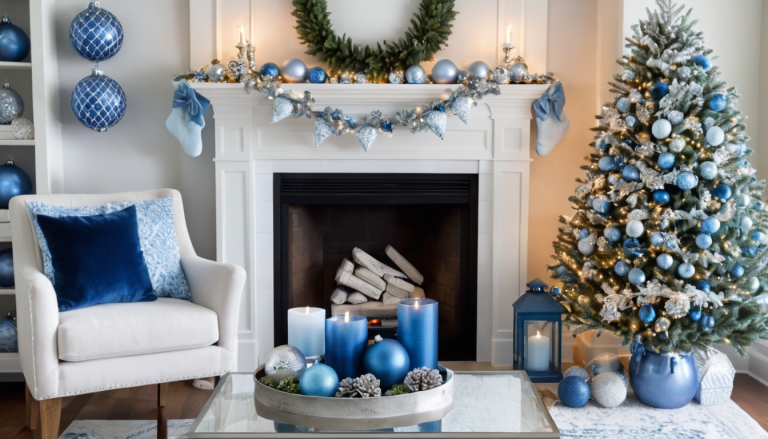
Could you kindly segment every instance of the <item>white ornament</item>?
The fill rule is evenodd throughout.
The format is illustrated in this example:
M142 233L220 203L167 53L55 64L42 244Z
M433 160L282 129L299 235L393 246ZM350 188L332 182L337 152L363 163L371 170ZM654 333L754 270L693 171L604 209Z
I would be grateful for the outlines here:
M685 139L681 137L676 137L678 138L675 138L670 142L669 147L670 151L674 153L678 153L682 152L686 145Z
M644 226L642 222L638 220L632 220L627 224L626 229L626 233L631 237L635 238L639 237L643 234L644 230Z
M469 112L471 108L472 104L472 99L465 96L458 96L451 105L451 110L454 114L458 116L460 120L466 124L468 123Z
M315 146L316 148L326 140L330 136L333 134L333 133L328 123L323 119L319 119L314 123Z
M427 126L439 137L442 139L444 138L445 130L447 122L447 115L444 111L436 110L430 110L425 116Z
M753 225L753 221L752 219L748 217L744 217L741 221L740 228L742 232L746 234L752 227Z
M653 124L652 129L652 133L656 139L665 139L671 134L672 128L672 124L668 120L664 119L659 119Z
M356 135L358 140L361 144L367 153L369 149L373 143L377 136L376 130L373 126L369 125L365 125L358 130Z
M11 125L11 129L15 138L19 140L30 140L34 139L34 127L32 122L27 119L23 118L17 118L12 121Z
M591 397L600 405L607 408L613 408L619 406L625 401L627 394L627 388L625 380L618 374L614 372L606 372L598 375L593 378L591 384Z
M577 376L582 379L586 381L589 377L589 373L585 369L578 366L573 366L567 369L563 375L563 379L570 376Z
M292 114L294 110L294 104L291 100L284 98L277 98L274 105L273 110L273 115L272 124L276 123L286 118Z
M718 126L713 126L707 131L706 136L706 140L709 145L714 146L718 146L722 144L725 139L725 134L723 130Z

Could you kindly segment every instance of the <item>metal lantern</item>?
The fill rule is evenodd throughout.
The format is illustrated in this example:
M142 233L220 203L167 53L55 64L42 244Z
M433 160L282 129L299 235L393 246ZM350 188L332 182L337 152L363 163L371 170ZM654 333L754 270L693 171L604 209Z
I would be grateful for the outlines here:
M516 330L514 338L514 370L525 370L532 382L558 382L562 380L561 355L562 313L566 311L547 291L548 285L538 279L527 284L529 290L524 294L513 304L515 325Z

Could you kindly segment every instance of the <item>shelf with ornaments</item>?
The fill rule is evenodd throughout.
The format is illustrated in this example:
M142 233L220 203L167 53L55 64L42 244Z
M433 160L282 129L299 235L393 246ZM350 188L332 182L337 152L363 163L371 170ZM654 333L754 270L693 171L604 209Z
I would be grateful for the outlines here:
M0 372L5 373L22 373L21 366L20 356L18 352L0 352Z
M32 62L18 62L4 61L0 61L0 71L9 70L32 70Z
M15 295L15 288L0 288L0 296L11 296Z

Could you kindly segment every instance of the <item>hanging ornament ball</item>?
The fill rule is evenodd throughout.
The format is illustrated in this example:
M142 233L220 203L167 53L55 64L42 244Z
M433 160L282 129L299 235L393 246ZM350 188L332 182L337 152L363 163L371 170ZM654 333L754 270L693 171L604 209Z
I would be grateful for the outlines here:
M268 62L261 66L259 71L260 75L265 76L270 76L275 77L280 74L279 67L274 62Z
M491 74L492 82L499 84L505 84L509 83L509 71L504 67L496 67Z
M702 328L705 332L709 332L713 329L715 322L714 317L710 316L702 316L699 321L699 323Z
M692 277L695 273L695 269L693 265L689 263L684 263L679 265L677 269L677 273L680 277L684 279L688 279Z
M333 397L337 391L339 386L339 379L335 370L329 366L321 363L316 363L304 371L300 378L299 388L301 394L307 396Z
M563 378L566 378L572 376L578 377L585 381L589 379L589 373L584 368L577 366L570 366L563 374Z
M479 78L484 79L488 77L490 70L489 66L485 62L481 61L476 61L470 65L467 69L467 73L468 77L473 78Z
M616 164L614 158L610 156L605 156L600 159L598 163L598 167L601 171L605 172L609 172L613 171L616 167Z
M78 120L87 127L99 132L105 132L120 121L126 112L126 97L121 86L114 80L104 75L101 70L94 68L92 74L81 80L75 87L71 96L71 109Z
M659 317L656 321L654 327L654 329L657 333L662 332L668 331L669 327L670 327L671 323L669 319L665 317Z
M671 255L664 253L665 254L661 254L656 258L656 262L657 266L663 270L667 270L673 265L674 261L673 257Z
M695 284L696 288L707 293L711 291L710 283L705 280L700 280Z
M757 252L757 246L752 245L745 247L741 248L741 251L746 255L752 257L750 256L754 256Z
M528 67L526 63L519 57L509 68L509 78L510 82L515 83L519 83L524 81L528 75Z
M676 126L683 122L684 118L684 114L678 110L674 110L670 112L669 113L667 117L667 118L673 126Z
M641 220L631 220L626 227L626 232L628 236L635 238L639 237L643 234L644 230L644 226Z
M0 251L0 287L7 288L12 288L15 284L13 268L13 257L12 248L8 248Z
M735 204L739 207L745 208L749 206L751 202L751 198L746 194L739 194L739 195L735 197Z
M93 61L101 61L111 58L120 50L123 42L123 28L118 19L111 13L104 9L100 8L99 2L90 2L88 8L79 13L70 24L69 33L70 43L77 52L86 59Z
M628 278L629 282L635 285L642 285L645 283L646 279L645 273L641 269L637 268L632 268L628 274Z
M727 100L725 96L721 94L714 94L710 99L708 103L709 108L713 111L719 112L725 108L727 104Z
M748 217L744 217L741 221L740 226L741 231L746 234L752 227L753 223L752 219Z
M717 177L718 167L714 162L710 161L706 161L699 165L699 173L702 178L706 180L712 180Z
M0 61L9 62L18 62L26 58L30 50L30 40L26 33L20 28L12 23L6 13L0 20Z
M692 321L697 322L699 321L702 315L701 310L699 306L692 306L688 314L688 316Z
M652 125L652 133L656 139L665 139L671 134L672 128L672 124L666 119L659 119Z
M706 139L707 143L711 146L719 146L724 142L725 138L725 134L722 128L718 126L713 126L706 132Z
M408 68L405 74L405 78L407 83L412 84L423 84L426 79L426 74L423 68L419 65L415 65Z
M210 82L219 82L223 81L225 74L227 70L225 66L219 63L213 63L207 70L206 74Z
M444 59L439 61L433 66L431 74L435 83L440 84L453 84L457 82L459 70L455 64L450 60Z
M400 70L394 70L388 74L388 82L392 84L400 84L403 82L404 78L404 72Z
M660 153L657 163L660 168L666 170L671 169L675 164L675 155L668 152Z
M281 345L271 350L268 354L265 360L265 374L276 383L290 377L300 379L307 367L306 359L300 350L290 345Z
M597 198L592 201L592 205L593 209L599 213L603 214L607 214L611 211L612 205L610 201L606 199L602 198Z
M623 97L618 100L616 104L616 108L621 112L623 113L628 111L630 107L630 103L628 99L625 97Z
M709 234L703 233L698 235L697 236L695 240L696 245L701 249L708 249L712 244L712 238Z
M678 175L676 182L676 186L683 190L690 190L694 188L698 185L698 179L693 173L689 172L683 172Z
M15 165L13 158L9 156L6 164L0 167L0 209L8 209L10 200L15 196L32 194L32 184L30 179L26 173Z
M0 125L10 125L14 119L20 118L24 111L24 103L22 98L16 91L11 88L9 83L5 82L2 88L0 88Z
M550 289L550 294L553 296L558 296L562 294L562 293L561 289L557 286L555 286Z
M640 175L638 169L633 165L627 165L622 171L622 178L623 178L628 181L636 181L640 179Z
M628 115L625 119L625 123L626 123L628 127L633 128L635 125L637 121L637 119L636 117L632 115Z
M575 408L583 407L588 401L590 397L590 389L585 380L578 376L570 376L563 379L558 386L558 397L563 404L568 407Z
M761 244L765 244L768 240L768 235L760 231L756 231L752 233L750 237L752 240Z
M711 63L709 59L704 55L697 55L694 59L694 64L700 67L705 71L711 68Z
M585 228L581 228L578 232L578 234L577 236L579 240L587 238L589 235L590 234L589 229Z
M714 216L710 216L702 221L701 228L702 232L710 234L714 234L719 230L721 225L719 220Z
M614 266L614 272L618 275L622 277L627 275L629 273L630 269L629 265L624 261L620 260Z
M745 270L743 266L739 264L735 264L731 269L731 273L734 277L739 278L743 276L745 272Z
M614 372L606 372L598 375L593 378L591 382L591 397L601 406L607 408L614 408L620 405L626 400L627 394L627 386L625 380L618 374Z
M605 228L603 233L605 238L606 238L609 242L614 243L618 242L621 238L621 232L618 228L614 227L609 227Z
M654 201L660 204L665 204L669 202L670 198L670 196L668 192L664 190L655 190L652 195Z
M681 137L676 137L670 142L669 147L670 151L674 153L678 153L682 152L685 148L686 144L685 139Z
M660 100L669 93L669 87L666 83L658 82L651 87L650 93L653 99Z
M289 83L302 83L307 80L308 70L306 65L301 59L291 59L284 62L280 70L280 74L284 82Z
M657 247L662 246L665 241L665 236L663 233L659 232L654 232L651 236L650 241L652 246Z
M586 256L590 256L594 253L595 249L595 245L592 240L588 239L583 239L578 242L578 250Z
M754 294L758 291L760 287L760 283L758 278L753 276L748 280L747 287L750 292Z
M319 67L314 67L310 69L309 68L308 77L310 83L324 83L327 78L327 74L323 68Z
M712 196L719 198L723 200L727 200L731 198L733 193L731 187L723 183L719 183L711 192Z
M387 390L397 384L402 384L406 376L410 369L410 359L408 354L404 347L397 340L391 339L382 339L382 337L377 335L375 343L367 348L363 360L363 371L374 375L380 382L382 390Z

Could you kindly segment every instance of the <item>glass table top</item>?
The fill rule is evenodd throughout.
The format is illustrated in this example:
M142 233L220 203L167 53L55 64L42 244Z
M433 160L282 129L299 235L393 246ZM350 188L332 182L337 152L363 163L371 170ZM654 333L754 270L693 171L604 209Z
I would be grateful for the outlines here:
M253 375L248 373L231 373L223 377L188 433L189 439L214 438L297 438L322 436L366 438L404 438L418 433L418 437L429 438L457 437L466 438L504 437L513 438L560 438L559 431L543 404L536 390L524 372L516 371L499 372L455 372L453 408L442 420L410 426L370 431L336 431L282 423L259 416L255 408Z

